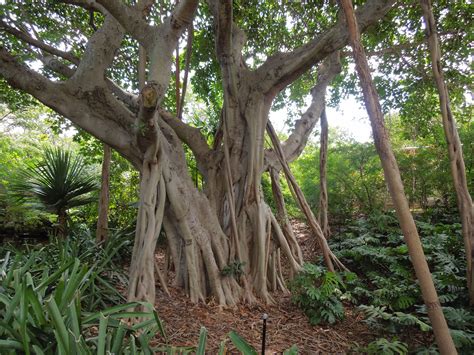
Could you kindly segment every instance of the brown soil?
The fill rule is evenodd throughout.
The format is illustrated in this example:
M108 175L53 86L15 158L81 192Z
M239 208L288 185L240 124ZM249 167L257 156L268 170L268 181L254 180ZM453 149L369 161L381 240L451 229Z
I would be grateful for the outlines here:
M346 305L345 309L346 316L343 321L331 326L312 326L302 311L292 304L289 294L279 293L273 293L274 303L270 305L259 303L251 305L242 305L232 308L221 308L211 300L206 304L192 304L181 289L170 287L170 296L159 290L157 292L156 309L165 326L168 343L174 346L197 346L201 326L207 327L208 335L206 353L216 354L222 341L226 340L227 353L237 353L226 336L231 330L235 331L254 347L260 353L261 349L262 327L262 317L264 313L268 314L266 344L267 354L281 353L296 343L300 354L341 354L352 352L356 345L365 345L379 337L393 338L388 334L378 334L363 322L363 316L350 305ZM294 221L293 226L297 235L306 260L310 261L314 259L314 243L306 224ZM423 342L427 342L426 335L420 338L420 332L408 333L410 346L417 347ZM164 253L160 251L157 255L158 264L163 266L164 260Z

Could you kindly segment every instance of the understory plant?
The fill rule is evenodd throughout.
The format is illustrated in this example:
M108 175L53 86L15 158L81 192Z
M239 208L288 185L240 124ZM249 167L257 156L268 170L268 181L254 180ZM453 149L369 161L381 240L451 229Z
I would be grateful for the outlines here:
M42 160L32 163L28 166L20 171L13 182L10 187L13 193L20 201L28 203L35 207L44 209L57 215L58 233L61 237L65 237L68 219L68 211L72 208L85 205L96 200L96 197L91 197L90 193L98 189L98 185L96 176L92 175L81 157L72 153L71 151L60 148L52 148L45 151Z
M16 354L20 352L27 354L99 354L113 353L135 354L139 351L152 354L150 341L158 331L164 337L164 329L156 313L150 305L138 302L117 305L95 312L87 311L91 306L90 300L91 286L100 278L100 269L91 268L76 258L61 262L58 268L49 268L45 263L41 268L35 267L44 255L43 250L33 251L26 257L18 254L12 258L10 251L4 255L0 273L0 354ZM128 324L128 319L137 318L143 320L133 325ZM140 306L146 311L138 312L129 312L128 310Z
M347 287L347 292L352 300L365 315L367 323L385 333L402 334L413 326L425 333L432 330L410 262L407 249L397 222L392 214L384 214L360 219L348 226L345 231L330 240L331 248L342 262L351 270L357 273L358 279ZM436 222L431 215L418 216L416 223L422 239L424 249L438 295L455 344L459 352L467 354L474 352L474 313L467 307L468 303L465 274L466 267L463 243L460 231L461 226L453 217L445 212L442 222ZM427 351L426 348L419 351Z
M384 354L385 355L403 355L408 354L408 346L407 344L396 339L388 340L385 338L380 338L370 343L364 347L360 347L358 346L354 348L354 352L372 355Z
M344 299L346 286L344 281L350 282L354 280L355 275L350 273L340 274L328 271L321 266L307 263L303 266L303 270L290 282L289 286L292 293L292 301L300 307L309 318L310 324L318 324L325 323L332 324L344 318L344 307L341 300Z

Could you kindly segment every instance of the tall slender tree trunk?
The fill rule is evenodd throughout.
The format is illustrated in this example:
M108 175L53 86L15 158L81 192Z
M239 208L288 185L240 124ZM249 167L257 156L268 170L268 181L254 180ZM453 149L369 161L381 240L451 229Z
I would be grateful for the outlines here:
M422 294L433 328L437 344L442 354L456 354L457 352L450 334L434 285L414 220L410 212L399 170L384 123L384 119L379 100L371 75L366 55L360 41L360 35L351 0L341 0L341 4L345 14L349 32L349 36L357 71L362 88L366 107L371 121L375 146L380 157L386 181L396 209L399 221L420 286Z
M179 55L180 57L179 50L179 42L176 47L175 68L175 90L176 110L176 114L179 118L181 112L180 105L181 101L180 96L180 60Z
M420 0L428 38L428 43L432 64L432 69L439 96L443 126L449 154L451 173L457 198L457 202L462 224L462 232L466 251L467 269L467 283L469 294L470 305L474 305L474 276L473 272L474 264L474 208L471 196L468 189L465 165L463 155L462 146L457 129L456 122L451 110L449 96L443 73L441 62L441 53L436 28L436 24L430 0Z
M98 208L98 218L96 232L96 243L102 243L106 241L108 237L108 221L109 203L110 177L111 149L108 145L104 143L103 146L103 159L102 163L101 184L100 194Z
M320 159L319 164L320 186L318 217L319 222L324 235L327 239L330 233L328 218L328 204L327 181L327 167L328 145L328 123L327 119L326 108L324 108L321 114L320 123L321 130L320 143Z
M185 61L185 68L182 86L181 96L181 100L178 108L179 110L177 116L181 120L184 107L187 87L188 82L188 78L190 69L192 53L194 34L194 28L192 22L187 29L187 41Z

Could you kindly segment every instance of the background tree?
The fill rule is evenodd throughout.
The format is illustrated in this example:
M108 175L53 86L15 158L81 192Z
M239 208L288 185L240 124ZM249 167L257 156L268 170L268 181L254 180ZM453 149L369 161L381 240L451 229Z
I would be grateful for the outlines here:
M46 209L56 214L58 218L58 234L62 237L66 237L68 214L69 209L87 204L95 200L89 193L97 189L96 178L88 172L81 158L77 156L73 156L71 152L58 148L46 150L42 161L33 164L20 172L17 180L12 184L10 188L16 195L21 200L30 202Z
M104 143L103 148L104 152L103 153L102 169L101 178L101 183L99 200L98 211L98 218L96 232L96 241L99 243L106 241L108 236L108 219L109 215L110 193L110 174L111 154L112 156L111 148Z
M320 136L320 144L319 167L319 174L320 184L318 216L319 223L320 223L324 234L326 238L328 237L330 232L328 218L328 204L327 181L327 166L328 144L328 137L329 133L327 116L326 109L323 109L320 120L320 125L321 129Z

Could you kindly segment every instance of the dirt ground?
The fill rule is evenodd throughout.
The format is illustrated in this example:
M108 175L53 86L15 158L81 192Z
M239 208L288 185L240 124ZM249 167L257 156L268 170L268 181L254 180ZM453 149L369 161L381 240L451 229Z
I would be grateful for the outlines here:
M362 315L349 305L345 307L346 316L343 321L331 326L312 326L303 312L291 303L290 295L280 293L273 293L274 303L270 305L264 304L242 305L232 308L221 308L211 300L206 304L192 304L182 290L170 287L170 296L159 290L157 291L156 308L165 326L169 344L176 346L196 346L198 342L200 329L202 325L208 330L207 353L216 354L222 341L231 330L235 331L255 347L260 354L261 350L263 317L264 313L268 314L266 344L266 354L281 353L296 343L300 354L339 354L354 353L353 347L365 345L379 337L393 338L388 334L378 334L364 323ZM293 224L306 260L312 260L314 244L306 225L295 221ZM428 340L424 339L418 340L419 334L408 335L410 344L415 347ZM163 266L164 253L157 253L157 262ZM228 353L236 353L228 340L227 345Z

